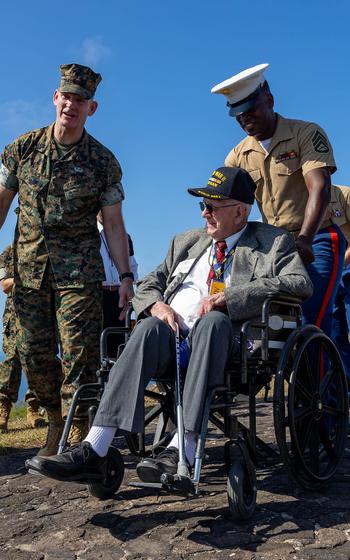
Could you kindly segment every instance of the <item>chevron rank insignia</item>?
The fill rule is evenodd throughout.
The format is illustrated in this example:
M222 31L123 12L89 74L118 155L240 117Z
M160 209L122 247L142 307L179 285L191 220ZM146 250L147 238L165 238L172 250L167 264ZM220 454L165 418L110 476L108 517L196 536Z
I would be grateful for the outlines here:
M329 148L328 142L326 137L318 130L316 130L312 138L312 144L316 152L321 153L328 153L330 149Z

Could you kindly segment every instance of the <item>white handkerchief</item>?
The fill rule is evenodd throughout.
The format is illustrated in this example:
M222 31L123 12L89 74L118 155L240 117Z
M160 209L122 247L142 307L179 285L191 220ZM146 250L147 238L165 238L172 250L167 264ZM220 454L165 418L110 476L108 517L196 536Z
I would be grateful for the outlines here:
M189 259L187 260L181 261L177 266L172 275L173 276L175 276L181 273L187 273L190 269L195 260L196 259Z

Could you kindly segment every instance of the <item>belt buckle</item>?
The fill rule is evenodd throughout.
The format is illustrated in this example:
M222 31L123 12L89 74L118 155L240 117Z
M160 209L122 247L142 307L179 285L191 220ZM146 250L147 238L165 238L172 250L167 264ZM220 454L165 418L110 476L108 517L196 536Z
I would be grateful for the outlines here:
M103 285L103 289L109 291L116 291L118 288L118 286L114 285Z

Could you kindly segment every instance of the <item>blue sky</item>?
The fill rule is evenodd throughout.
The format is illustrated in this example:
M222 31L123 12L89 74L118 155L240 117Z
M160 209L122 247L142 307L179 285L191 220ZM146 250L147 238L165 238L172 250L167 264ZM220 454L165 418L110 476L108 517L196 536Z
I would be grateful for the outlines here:
M2 86L0 90L0 149L26 130L43 126L54 120L52 94L59 81L59 64L76 62L89 65L104 76L96 97L100 104L97 112L87 123L88 131L114 152L123 167L125 192L124 215L127 227L133 238L141 275L151 271L164 256L170 239L176 233L202 224L197 200L187 194L186 187L203 185L213 169L221 165L226 154L243 136L235 120L228 117L224 97L209 94L212 86L247 67L264 62L271 63L266 75L275 96L276 110L285 116L315 121L325 128L332 142L338 167L334 182L350 185L347 129L350 118L350 105L348 99L350 46L349 37L350 3L346 0L331 3L325 0L282 2L271 1L187 0L81 1L62 3L20 1L2 4L0 34ZM16 216L11 212L0 234L1 247L11 242ZM5 301L0 295L0 313Z

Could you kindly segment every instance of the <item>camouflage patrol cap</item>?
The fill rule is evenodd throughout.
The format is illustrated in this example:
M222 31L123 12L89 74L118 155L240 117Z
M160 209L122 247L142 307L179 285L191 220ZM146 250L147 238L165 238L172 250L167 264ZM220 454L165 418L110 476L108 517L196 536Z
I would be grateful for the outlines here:
M86 99L92 99L95 93L96 89L102 78L100 74L95 72L86 66L72 63L73 64L65 64L60 66L61 80L58 90L61 92L74 93Z

